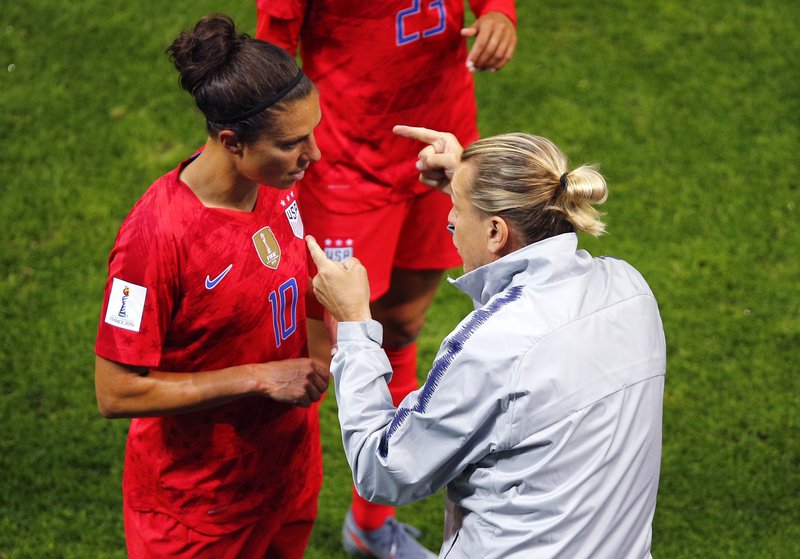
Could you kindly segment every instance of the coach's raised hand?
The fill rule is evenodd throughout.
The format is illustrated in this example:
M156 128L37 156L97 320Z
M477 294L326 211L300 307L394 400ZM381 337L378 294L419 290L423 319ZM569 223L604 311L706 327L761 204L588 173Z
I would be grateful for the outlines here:
M419 180L424 184L440 189L446 194L450 194L450 181L461 158L463 148L457 138L452 134L419 127L414 127L402 125L393 126L393 132L398 135L430 144L419 152L417 164L417 168L420 172Z
M366 268L355 258L349 258L343 262L330 260L316 241L313 236L306 236L306 240L309 251L318 271L312 282L315 295L322 305L326 307L331 314L338 322L358 322L370 320L371 316L369 304L370 291Z

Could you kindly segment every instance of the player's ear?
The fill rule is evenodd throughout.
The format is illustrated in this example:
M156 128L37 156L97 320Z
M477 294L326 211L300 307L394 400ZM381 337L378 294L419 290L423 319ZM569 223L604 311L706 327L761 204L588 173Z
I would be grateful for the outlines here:
M241 155L243 150L243 146L236 133L230 130L222 130L217 133L217 139L222 146L230 153L233 155Z

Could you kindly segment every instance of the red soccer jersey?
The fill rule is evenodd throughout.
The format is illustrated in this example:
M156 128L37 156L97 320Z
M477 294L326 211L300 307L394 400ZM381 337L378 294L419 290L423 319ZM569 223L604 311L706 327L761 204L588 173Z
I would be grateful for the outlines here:
M253 213L205 207L178 177L183 164L154 183L137 203L123 223L109 259L109 274L95 351L104 358L129 365L150 367L165 371L193 372L306 356L304 297L308 276L302 224L295 199L295 189L282 190L261 186ZM165 417L133 419L129 431L123 485L126 499L135 510L163 512L206 534L226 533L282 507L310 485L303 473L318 466L319 443L316 410L285 405L265 398L250 397L208 410Z
M302 188L316 197L330 212L351 213L381 206L424 191L427 187L418 182L413 163L421 147L417 142L395 136L391 131L393 125L406 124L453 132L464 145L477 139L476 108L472 75L466 68L467 52L466 40L460 35L464 20L464 0L385 0L378 2L359 0L258 0L259 22L257 36L295 52L299 37L304 70L319 88L323 119L314 133L323 156L320 162L311 167L302 183ZM473 0L470 5L477 16L490 11L500 11L515 20L514 0Z

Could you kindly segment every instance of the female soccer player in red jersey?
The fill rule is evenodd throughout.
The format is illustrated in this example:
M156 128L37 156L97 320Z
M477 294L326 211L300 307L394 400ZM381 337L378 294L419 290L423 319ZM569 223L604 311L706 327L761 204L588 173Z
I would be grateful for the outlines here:
M233 21L223 14L202 18L193 29L183 32L168 49L184 88L192 94L207 123L208 139L205 148L156 181L135 205L122 224L109 259L109 272L96 346L96 391L100 410L105 417L131 417L123 479L125 530L130 558L160 557L223 558L302 557L315 519L322 474L317 403L329 384L329 370L307 357L304 299L308 276L302 224L294 184L320 156L313 132L321 117L316 88L283 49L237 33Z
M342 260L354 255L369 269L373 317L384 325L384 344L394 372L389 388L396 406L416 385L416 340L444 270L461 264L446 227L451 204L449 198L420 184L413 170L419 148L414 142L391 134L392 123L422 123L430 128L452 131L465 146L478 138L472 70L498 70L510 60L516 43L514 0L469 0L477 21L464 29L464 0L258 0L258 36L295 53L299 42L303 68L319 89L324 119L316 135L325 158L311 169L300 185L301 206L309 233L317 237L329 258ZM394 522L392 507L369 504L354 492L352 509L343 528L343 545L351 552L386 558L394 545L400 557L427 557L427 553ZM311 321L311 352L321 358L329 353L327 338L317 321ZM464 37L476 37L469 52ZM322 335L322 350L314 339Z

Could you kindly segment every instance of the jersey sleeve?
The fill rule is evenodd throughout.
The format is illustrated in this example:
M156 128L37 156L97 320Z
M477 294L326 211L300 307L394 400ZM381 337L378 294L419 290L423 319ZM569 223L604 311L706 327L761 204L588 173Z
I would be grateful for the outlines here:
M104 293L104 299L95 348L96 354L109 360L132 366L155 367L159 365L166 334L175 305L178 285L177 264L177 253L173 243L164 237L165 233L152 213L137 214L135 209L122 225L109 258L108 277Z
M331 367L333 374L344 446L358 493L368 500L392 504L403 504L417 501L439 491L468 467L505 444L499 438L509 431L502 426L508 417L497 412L503 398L501 385L487 381L485 356L460 349L461 340L456 338L453 346L445 340L424 386L407 396L397 409L393 407L387 384L392 369L380 345L379 323L372 321L368 323L339 323L337 347Z
M303 23L307 5L307 0L257 0L257 17L256 38L275 44L285 49L292 55L296 56L300 33Z
M516 17L515 0L470 0L469 3L473 14L478 18L489 12L499 12L507 16L516 27Z

